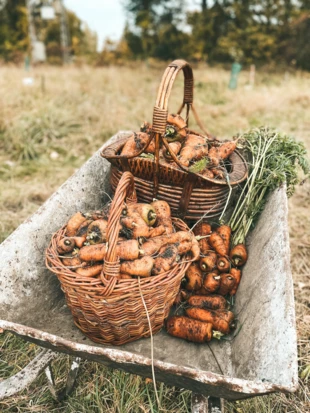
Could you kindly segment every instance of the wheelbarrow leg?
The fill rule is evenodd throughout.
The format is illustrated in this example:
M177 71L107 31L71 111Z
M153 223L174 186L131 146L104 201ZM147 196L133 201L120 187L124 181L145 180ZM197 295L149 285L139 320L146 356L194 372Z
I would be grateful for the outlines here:
M46 367L51 361L57 357L57 353L50 350L44 350L39 354L23 369L19 372L13 376L1 382L0 383L0 400L1 400L14 395L27 388L39 375Z
M79 369L81 358L78 357L73 359L69 373L68 373L66 386L61 391L57 392L55 385L54 374L50 363L45 369L45 373L47 377L48 381L48 385L51 393L55 400L60 401L61 401L71 394L75 384Z
M200 394L192 393L191 406L191 412L194 413L224 413L224 400L216 397L210 397L212 396L207 397Z

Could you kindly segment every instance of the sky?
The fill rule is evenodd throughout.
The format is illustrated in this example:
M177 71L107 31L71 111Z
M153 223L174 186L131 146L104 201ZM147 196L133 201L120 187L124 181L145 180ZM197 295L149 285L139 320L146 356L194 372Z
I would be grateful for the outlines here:
M87 23L90 29L97 32L98 38L98 44L97 49L101 51L104 40L107 36L113 40L117 40L121 37L125 24L126 16L120 0L64 0L65 6L76 13L79 18ZM191 9L195 8L195 4L199 4L201 2L197 0L189 0L188 4Z

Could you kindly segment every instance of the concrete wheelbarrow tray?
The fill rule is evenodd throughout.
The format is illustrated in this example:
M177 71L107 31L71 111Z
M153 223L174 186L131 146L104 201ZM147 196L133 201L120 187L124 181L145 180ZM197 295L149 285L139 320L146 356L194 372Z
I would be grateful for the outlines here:
M154 364L156 380L194 391L193 412L207 412L204 396L210 397L209 410L217 399L237 400L277 392L294 392L297 387L297 352L293 287L289 260L290 256L287 217L287 200L284 188L280 188L271 195L256 227L248 240L249 259L243 271L243 275L236 298L234 311L242 328L235 337L230 336L227 341L213 341L209 344L198 345L171 337L163 330L154 336ZM151 377L151 352L150 339L142 339L119 347L95 344L84 336L74 324L56 276L46 269L44 263L44 251L52 236L75 211L97 209L107 201L107 195L110 191L109 178L110 164L101 158L99 151L54 193L48 201L0 245L0 328L13 333L46 349L23 370L15 376L0 382L0 398L5 398L23 389L32 382L39 373L46 368L59 351L77 357L68 381L68 389L74 381L79 357L146 377ZM114 139L127 132L120 132ZM54 379L48 374L51 384Z

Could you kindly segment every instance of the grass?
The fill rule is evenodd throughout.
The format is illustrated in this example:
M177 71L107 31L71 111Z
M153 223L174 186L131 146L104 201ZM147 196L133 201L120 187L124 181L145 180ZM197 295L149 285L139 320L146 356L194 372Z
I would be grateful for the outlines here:
M107 139L120 129L130 129L137 130L142 121L152 119L152 109L163 68L106 68L94 69L87 67L62 69L58 68L39 68L34 71L35 83L33 87L22 86L22 78L26 75L21 69L0 67L0 211L2 218L0 225L0 241L4 240L19 224L31 214ZM289 78L283 74L257 73L256 84L252 90L248 84L248 76L246 72L241 73L238 90L232 91L227 89L229 73L223 70L201 67L194 71L197 86L195 90L195 102L201 118L208 129L220 137L229 138L253 126L268 125L294 135L310 149L310 120L308 112L310 103L310 76L303 73L291 74ZM113 371L98 364L84 361L73 394L61 404L55 402L49 392L44 374L40 376L27 390L0 403L0 412L106 412L110 413L157 412L153 385L140 377L117 371ZM290 208L289 217L292 267L295 292L298 340L300 388L294 395L275 394L241 402L226 403L225 411L231 413L304 413L310 410L310 318L309 314L310 270L310 183L306 182L296 193L289 203ZM25 366L40 349L9 334L0 334L0 380L10 376ZM190 412L190 392L159 384L159 395L163 412ZM58 389L63 386L70 362L70 356L60 356L53 364ZM170 106L172 111L178 107L181 100L183 84L180 78L175 85ZM42 91L40 79L45 76L46 91Z

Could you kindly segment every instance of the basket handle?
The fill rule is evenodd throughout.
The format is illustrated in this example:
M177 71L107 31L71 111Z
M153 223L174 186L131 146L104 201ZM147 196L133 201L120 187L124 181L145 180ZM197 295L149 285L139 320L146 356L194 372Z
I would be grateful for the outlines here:
M116 253L116 248L119 235L119 225L120 217L124 208L125 201L129 203L137 203L137 198L134 183L134 176L129 172L124 172L119 182L114 195L109 214L107 229L107 243L108 247L104 262L103 270L101 274L101 280L105 286L108 280L113 282L108 282L107 288L111 294L116 283L116 278L120 273L120 263L119 258ZM108 290L104 293L108 295Z

